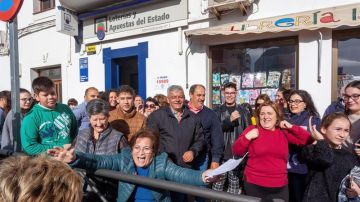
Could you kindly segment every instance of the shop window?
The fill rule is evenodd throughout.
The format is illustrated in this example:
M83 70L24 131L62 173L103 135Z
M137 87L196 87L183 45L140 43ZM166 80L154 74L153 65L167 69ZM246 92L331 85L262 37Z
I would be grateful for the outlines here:
M55 0L33 0L33 10L34 14L42 12L56 8L55 7Z
M214 107L224 103L224 95L221 88L222 85L228 82L236 83L238 92L237 99L237 103L241 104L246 102L254 105L257 96L264 93L268 94L274 101L276 92L279 87L283 87L287 89L292 89L296 88L296 77L297 39L291 38L289 39L284 39L267 41L251 42L235 44L222 45L210 47L212 76L211 80L212 106Z
M345 86L350 82L354 80L360 80L360 29L354 29L352 30L335 32L334 36L335 56L334 54L335 62L334 60L335 67L335 71L336 78L334 78L336 85L332 86L336 88L336 95L332 96L333 100L341 96L340 89Z

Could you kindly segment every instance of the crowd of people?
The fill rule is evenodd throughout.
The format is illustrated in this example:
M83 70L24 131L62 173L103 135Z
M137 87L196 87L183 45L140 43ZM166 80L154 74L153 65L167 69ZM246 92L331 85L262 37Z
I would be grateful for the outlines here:
M48 77L37 77L32 84L34 96L26 89L20 89L21 127L20 134L14 134L12 130L12 120L13 114L9 106L10 93L6 91L0 92L0 111L1 149L20 152L37 157L12 157L5 160L0 164L0 192L19 192L17 187L7 188L4 183L11 174L21 183L19 175L25 175L23 163L36 163L35 158L41 164L67 164L74 168L82 168L89 171L102 168L120 171L129 175L133 174L210 188L214 190L259 197L263 201L317 202L322 201L360 201L360 170L359 166L360 146L360 81L354 81L343 87L341 96L329 106L321 118L310 95L306 90L287 89L279 88L274 101L266 94L259 95L253 107L247 103L236 103L237 89L236 84L230 82L223 85L224 103L211 109L205 106L206 88L200 84L193 84L189 90L189 100L186 100L183 88L177 85L170 85L166 95L159 94L145 99L135 93L134 89L127 85L123 85L116 89L100 92L94 87L86 88L84 99L79 105L76 99L69 99L67 105L58 103L54 84ZM182 193L170 192L153 188L96 177L89 172L83 176L96 182L95 185L109 201L188 201L189 197ZM68 180L74 180L71 186L83 186L85 191L84 195L74 188L72 201L94 201L98 200L86 183L79 181L78 177L71 176ZM245 157L238 167L219 176L209 176L210 171L217 168L229 159L236 159ZM8 197L14 198L16 194L8 196L2 193L0 197L7 202ZM27 192L29 198L40 197ZM20 148L14 141L21 139ZM194 201L206 201L202 197ZM69 172L69 176L77 174ZM49 183L62 183L55 181Z

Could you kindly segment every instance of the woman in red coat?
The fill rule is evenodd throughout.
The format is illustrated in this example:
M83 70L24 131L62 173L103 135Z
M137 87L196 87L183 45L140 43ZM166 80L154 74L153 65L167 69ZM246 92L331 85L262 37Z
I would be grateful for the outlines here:
M262 201L271 201L274 199L281 199L285 201L289 201L287 170L288 152L288 144L294 144L299 146L303 146L312 142L312 138L308 132L299 126L293 125L282 119L280 112L276 104L272 102L265 102L259 106L256 112L256 117L258 121L257 126L249 126L239 137L233 146L233 154L241 156L248 152L248 159L244 174L244 182L245 192L247 195L259 197L263 199Z

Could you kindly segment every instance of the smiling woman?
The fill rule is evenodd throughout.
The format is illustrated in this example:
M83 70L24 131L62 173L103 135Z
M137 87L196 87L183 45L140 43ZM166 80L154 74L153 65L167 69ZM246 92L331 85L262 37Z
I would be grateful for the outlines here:
M301 146L303 146L312 142L312 140L308 132L299 126L293 125L286 121L281 121L282 119L278 106L274 103L270 101L262 104L257 108L256 117L259 123L258 126L249 126L239 137L233 145L233 151L234 155L242 156L248 151L248 160L244 173L245 179L244 181L245 191L247 195L259 197L266 201L271 201L276 198L281 199L285 201L289 201L288 181L286 167L289 152L288 149L288 144L295 144Z
M159 146L159 136L151 131L145 129L139 131L133 135L130 143L131 149L129 148L122 149L120 153L115 155L97 155L81 153L74 154L74 150L65 148L56 148L48 150L48 153L57 159L66 163L71 163L71 166L93 170L98 169L110 169L122 172L131 175L135 174L148 177L178 182L179 183L190 184L200 186L211 180L207 175L207 171L203 172L185 168L176 165L170 160L165 152L157 155ZM170 201L170 195L168 191L153 189L143 186L121 182L119 180L118 197L118 201Z

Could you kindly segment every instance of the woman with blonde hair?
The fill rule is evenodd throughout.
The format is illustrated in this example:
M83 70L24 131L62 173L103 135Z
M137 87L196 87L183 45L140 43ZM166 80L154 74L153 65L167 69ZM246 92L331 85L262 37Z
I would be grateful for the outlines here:
M38 156L34 157L24 156L12 156L3 160L0 165L0 201L9 202L47 201L60 202L82 202L82 180L78 174L68 166L65 164L45 156Z

